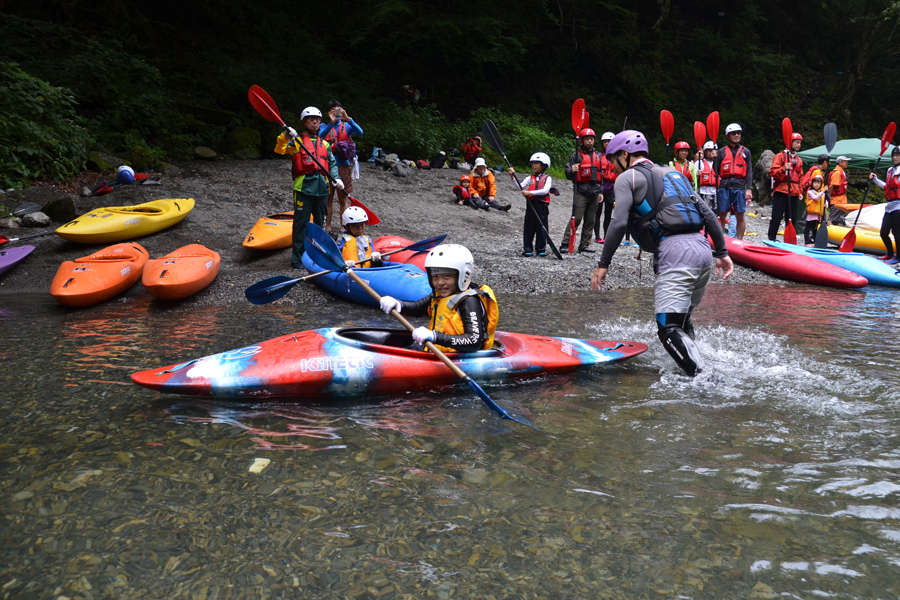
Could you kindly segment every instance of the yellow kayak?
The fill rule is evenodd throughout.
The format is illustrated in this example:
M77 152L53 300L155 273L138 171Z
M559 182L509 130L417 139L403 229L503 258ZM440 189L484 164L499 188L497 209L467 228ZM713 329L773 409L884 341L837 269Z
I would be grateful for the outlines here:
M857 227L855 231L856 237L856 242L854 250L858 252L869 252L882 254L886 254L886 248L881 238L879 233L867 230ZM851 228L834 225L828 225L828 236L829 242L839 245Z
M293 218L294 212L287 212L270 215L259 220L250 231L243 242L243 247L259 250L272 250L286 248L292 245Z
M195 205L194 198L186 199L161 199L133 206L100 208L85 214L56 229L57 234L65 240L86 243L106 243L130 240L163 230L176 224L185 218Z

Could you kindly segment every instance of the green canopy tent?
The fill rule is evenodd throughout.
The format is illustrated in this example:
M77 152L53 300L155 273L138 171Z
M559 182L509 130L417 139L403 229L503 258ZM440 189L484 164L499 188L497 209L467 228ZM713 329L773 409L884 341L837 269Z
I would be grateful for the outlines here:
M857 138L838 141L831 153L831 159L829 163L829 169L833 169L836 164L837 157L843 155L851 158L848 168L853 169L873 170L881 149L881 140L877 138ZM805 165L811 165L815 163L819 155L827 154L826 146L822 145L814 148L802 150L799 154ZM892 148L889 145L882 160L881 167L886 168L891 165L890 153Z

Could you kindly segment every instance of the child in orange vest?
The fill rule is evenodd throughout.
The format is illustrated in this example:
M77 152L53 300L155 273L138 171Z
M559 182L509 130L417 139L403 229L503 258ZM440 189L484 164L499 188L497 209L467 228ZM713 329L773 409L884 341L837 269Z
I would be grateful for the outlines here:
M809 246L813 246L821 215L823 214L823 204L826 208L828 205L825 195L824 184L824 178L820 172L816 172L811 179L811 187L807 190L805 200L807 209L806 224L804 233L805 243Z
M368 217L364 210L358 207L352 206L345 210L342 216L342 224L345 230L340 236L337 243L348 267L361 268L379 267L383 266L383 261L380 253L373 250L373 241L365 232ZM362 264L356 266L356 261L365 260Z

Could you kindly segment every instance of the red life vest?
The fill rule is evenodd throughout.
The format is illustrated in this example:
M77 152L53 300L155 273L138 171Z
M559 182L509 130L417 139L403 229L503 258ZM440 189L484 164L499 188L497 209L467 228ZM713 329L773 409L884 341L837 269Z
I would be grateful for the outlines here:
M690 161L687 161L683 164L677 160L673 160L673 168L685 176L686 176L690 184L693 185L693 175L690 169Z
M536 176L532 174L531 178L532 182L527 189L532 192L542 190L546 181L547 175L543 174ZM550 200L550 195L549 193L543 196L538 196L532 197L536 200L545 202L549 204Z
M599 182L599 174L603 168L602 162L599 153L593 151L586 155L579 149L582 159L578 166L576 173L576 182L580 183L595 182Z
M326 137L326 139L332 146L341 141L352 142L352 140L349 134L348 128L346 124L342 122L338 122L331 130Z
M611 183L615 181L618 175L614 170L613 165L611 161L607 159L605 155L601 155L602 169L602 175L604 182Z
M747 174L747 165L743 153L743 146L739 145L734 151L729 144L722 149L723 157L719 165L720 176L723 178L735 177L736 178L745 178Z
M884 191L886 199L890 201L896 200L900 200L900 168L894 167L888 171L888 176Z
M700 159L699 180L699 185L704 186L716 186L716 179L714 170L711 162L704 159Z
M789 183L794 184L799 184L801 176L800 174L802 167L799 156L795 155L791 158L791 165L789 179Z
M841 182L839 186L835 186L837 187L836 193L832 195L840 196L845 195L848 188L848 182L847 177L845 172L842 168L840 172L841 176ZM837 168L831 172L837 171Z
M305 135L294 142L302 144L309 153L301 150L292 156L292 172L295 179L301 176L318 172L322 172L310 156L311 153L326 170L328 167L328 149L324 141L318 138L312 140Z

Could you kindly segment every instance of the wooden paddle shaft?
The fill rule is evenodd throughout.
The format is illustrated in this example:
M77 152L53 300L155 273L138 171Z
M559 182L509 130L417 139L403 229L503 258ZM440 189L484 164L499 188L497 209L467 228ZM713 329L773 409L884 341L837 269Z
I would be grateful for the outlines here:
M427 341L424 345L461 379L465 380L469 380L468 376L431 342ZM380 302L382 297L373 289L359 276L351 269L344 271L359 285L374 298ZM396 310L392 310L391 315L395 317L401 324L411 332L416 328Z

